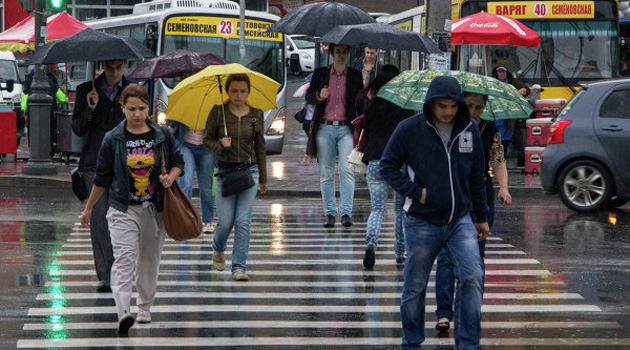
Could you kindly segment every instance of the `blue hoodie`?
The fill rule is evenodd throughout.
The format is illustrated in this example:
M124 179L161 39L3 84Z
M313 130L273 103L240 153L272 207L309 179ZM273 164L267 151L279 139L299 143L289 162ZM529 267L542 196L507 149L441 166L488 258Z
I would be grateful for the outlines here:
M459 84L455 78L444 76L437 76L429 85L422 113L402 121L395 130L386 147L380 162L381 173L392 188L406 197L404 208L407 213L421 218L432 224L442 226L460 218L474 210L477 223L487 222L487 210L484 177L484 153L481 139L477 124L471 121L469 111ZM457 101L458 109L455 118L449 146L445 146L434 124L432 110L428 102L437 99L449 99ZM426 188L426 204L420 203L423 188ZM399 171L405 164L405 173Z

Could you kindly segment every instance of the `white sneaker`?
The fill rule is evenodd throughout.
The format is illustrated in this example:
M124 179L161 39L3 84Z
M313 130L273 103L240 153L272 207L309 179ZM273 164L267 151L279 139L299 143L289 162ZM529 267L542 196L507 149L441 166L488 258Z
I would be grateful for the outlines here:
M136 319L137 322L142 324L151 323L151 316L149 311L144 311L146 310L139 309L137 314Z

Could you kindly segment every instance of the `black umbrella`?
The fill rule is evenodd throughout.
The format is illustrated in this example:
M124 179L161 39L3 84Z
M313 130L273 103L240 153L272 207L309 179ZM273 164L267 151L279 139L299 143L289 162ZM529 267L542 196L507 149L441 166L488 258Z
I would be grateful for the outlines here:
M371 48L386 50L404 50L433 53L439 53L441 52L435 42L426 36L418 33L412 32L397 28L385 23L372 23L368 24L348 25L340 25L333 28L323 35L320 40L324 42L354 46L358 46L365 45Z
M177 50L164 55L144 60L128 77L131 79L147 79L158 78L179 77L187 73L194 73L203 69L210 65L226 64L227 62L221 58L211 53L206 53L194 51L182 50Z
M154 53L141 43L133 39L109 34L91 29L86 29L82 31L62 39L49 43L37 48L35 54L28 58L28 64L44 64L70 62L105 61L119 59L138 59L148 57L155 57Z
M364 11L351 5L335 2L318 2L299 7L291 11L286 15L271 26L268 30L274 32L278 32L286 34L302 34L314 36L321 36L330 29L338 25L345 25L369 23L376 23L375 19Z

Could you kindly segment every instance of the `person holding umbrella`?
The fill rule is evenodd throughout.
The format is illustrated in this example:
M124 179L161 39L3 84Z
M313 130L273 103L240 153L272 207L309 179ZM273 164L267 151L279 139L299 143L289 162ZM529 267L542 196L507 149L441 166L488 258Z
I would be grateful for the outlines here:
M513 201L508 189L508 175L500 133L490 121L480 119L489 96L472 93L465 93L465 98L470 112L471 118L477 122L480 132L483 145L485 162L485 173L486 194L488 210L488 225L491 230L493 225L495 208L494 203L495 199L492 173L499 184L499 190L497 197L502 205L510 205ZM446 249L442 249L437 258L436 281L436 298L437 308L436 312L438 320L435 328L440 332L446 332L450 327L450 322L453 318L453 300L455 279L453 262ZM485 253L485 239L478 242L482 263Z
M307 103L315 105L315 110L311 124L307 152L312 157L318 157L320 164L320 184L326 220L323 226L329 228L334 227L337 211L335 196L335 183L334 178L336 160L338 164L340 183L340 206L341 222L343 226L348 227L353 226L352 217L355 179L353 171L349 168L348 157L353 147L353 127L351 121L357 117L355 103L358 94L363 87L361 72L346 65L349 49L348 45L336 45L332 43L328 47L333 59L333 65L326 67L321 67L315 70L306 97Z
M131 84L123 89L120 100L126 118L104 136L100 149L91 193L80 219L83 228L90 225L94 207L102 196L107 193L105 200L108 205L107 218L115 259L111 272L112 289L119 320L118 333L125 336L134 322L151 323L150 309L155 298L160 260L166 233L161 213L164 206L164 189L169 188L184 170L184 163L173 136L168 130L149 120L149 94L143 87L136 84ZM138 295L137 299L138 311L136 319L130 314L130 305L134 275ZM167 173L159 174L165 160Z
M78 86L72 120L72 130L78 136L83 136L83 145L78 167L78 171L83 173L82 178L88 191L91 191L94 177L98 153L105 134L125 119L122 106L119 101L122 90L129 84L124 75L126 60L122 59L102 61L103 73L94 81L86 82ZM110 292L110 273L114 259L106 217L108 208L107 197L107 187L105 193L93 207L93 212L90 218L90 235L93 249L95 266L99 283L97 287L97 292Z
M230 74L224 84L228 95L228 101L223 105L217 105L211 110L206 123L204 145L216 154L218 161L218 169L216 179L217 207L217 223L214 230L212 263L215 269L221 271L225 268L225 252L229 235L233 227L235 232L232 260L232 278L237 281L248 281L246 264L248 255L250 238L250 227L254 200L258 189L262 195L267 192L266 154L263 126L264 122L262 110L250 106L247 102L251 89L250 78L245 74ZM226 179L222 176L230 176L229 172L246 167L253 177L253 186L234 194L225 195L223 189Z
M381 174L394 189L407 198L404 226L407 255L404 271L404 281L400 307L403 332L402 350L419 349L424 341L426 289L433 264L441 249L446 246L455 264L461 292L455 314L456 335L454 339L458 350L478 349L481 335L481 308L483 293L483 270L477 242L486 238L488 233L486 197L484 179L484 158L480 134L477 125L472 121L459 83L454 77L438 76L432 80L428 88L422 113L401 122L395 130L386 147L380 162ZM477 217L474 224L469 214L472 209ZM405 173L399 170L404 166Z

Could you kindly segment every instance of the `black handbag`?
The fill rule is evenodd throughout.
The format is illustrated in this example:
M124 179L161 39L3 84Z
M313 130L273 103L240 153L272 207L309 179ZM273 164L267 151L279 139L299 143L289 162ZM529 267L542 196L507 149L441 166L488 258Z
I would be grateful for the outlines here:
M307 112L307 105L303 105L305 106L297 112L294 116L295 119L300 123L304 123Z
M221 193L223 197L228 197L232 195L237 194L254 186L255 184L254 180L249 168L251 163L247 162L243 164L233 168L222 171L216 174L216 176L220 177L222 181L221 186Z
M83 180L83 172L79 172L77 167L70 171L72 182L72 189L75 195L81 202L85 201L88 197L88 192L85 184Z

